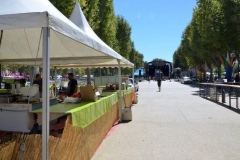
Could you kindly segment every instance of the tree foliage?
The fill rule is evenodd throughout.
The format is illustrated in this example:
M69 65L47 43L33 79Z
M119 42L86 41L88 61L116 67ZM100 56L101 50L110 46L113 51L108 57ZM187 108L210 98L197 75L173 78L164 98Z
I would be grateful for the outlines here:
M131 27L125 19L121 16L117 16L117 26L116 39L118 40L119 52L122 56L126 57L130 57L129 56L131 49L131 37L130 39L131 33Z
M218 67L221 72L221 61L225 61L227 53L232 53L233 56L239 53L240 49L238 44L240 44L240 0L198 0L196 6L193 11L193 15L191 21L186 28L183 33L182 40L179 47L175 52L173 56L173 62L175 67L183 65L189 67L194 67L196 66L201 69L205 68L206 64L210 69L214 66Z
M79 0L79 2L80 4L84 14L89 24L95 32L96 31L99 29L100 18L99 20L99 10L98 3L99 5L99 0Z
M65 15L65 16L69 18L70 17L70 13L71 14L75 4L75 0L50 0L51 3L60 11L61 11L61 13Z
M95 31L100 38L107 44L116 51L118 52L119 51L118 40L116 39L117 25L117 19L114 12L113 0L103 0L105 1L101 1L98 5L99 10L98 17L100 21L99 26L99 28Z
M166 61L163 59L159 58L155 58L151 61Z

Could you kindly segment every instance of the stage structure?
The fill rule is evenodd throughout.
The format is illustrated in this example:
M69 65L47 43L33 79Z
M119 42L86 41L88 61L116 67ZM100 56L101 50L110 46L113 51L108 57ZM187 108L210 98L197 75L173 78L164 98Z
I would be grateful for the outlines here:
M153 77L151 78L156 77L154 78L159 77L171 77L173 73L173 70L172 63L167 61L151 61L153 62L148 62L148 63L145 70L146 70L146 76L149 77Z

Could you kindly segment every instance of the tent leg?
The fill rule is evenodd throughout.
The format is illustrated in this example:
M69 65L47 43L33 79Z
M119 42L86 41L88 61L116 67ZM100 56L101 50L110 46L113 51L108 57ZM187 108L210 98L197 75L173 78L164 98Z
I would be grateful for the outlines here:
M134 83L134 66L132 69L132 73L133 85Z
M120 123L122 120L122 84L121 71L120 60L116 60L118 61L118 71L119 85L119 113Z
M57 67L56 66L54 67L55 73L55 84L54 93L55 91L54 96L57 97Z
M2 84L1 86L2 82L2 65L0 63L0 74L1 72L0 77L0 90L2 88Z
M90 68L87 68L87 84L90 85L91 85L91 73Z
M49 69L50 63L50 29L47 27L43 27L43 48L42 52L43 62L43 75L42 96L42 160L48 160L49 142L49 79L50 73Z
M32 86L34 78L34 70L33 66L30 66L30 86Z
M134 88L133 86L134 90L134 95L136 93L135 89L135 85L134 74L134 65L132 69L132 74L133 84ZM135 95L134 97L134 102L135 100Z

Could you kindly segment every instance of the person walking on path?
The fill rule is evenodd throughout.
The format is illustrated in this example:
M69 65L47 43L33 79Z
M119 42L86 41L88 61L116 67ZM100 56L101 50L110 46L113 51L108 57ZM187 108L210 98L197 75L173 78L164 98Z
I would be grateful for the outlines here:
M149 84L151 79L149 76L148 79Z
M157 82L159 91L160 93L161 87L161 79L162 78L158 77Z

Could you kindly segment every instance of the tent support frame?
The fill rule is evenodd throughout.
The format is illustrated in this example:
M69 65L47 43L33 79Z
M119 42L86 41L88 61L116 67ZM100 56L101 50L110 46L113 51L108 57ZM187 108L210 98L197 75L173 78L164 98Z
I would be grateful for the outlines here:
M50 65L50 29L47 27L43 27L43 42L42 40L43 46L42 54L43 66L43 75L42 96L42 159L44 160L48 160L49 142L49 83L50 69L49 71Z
M135 97L135 93L136 93L135 89L135 85L134 72L134 65L132 69L132 74L133 84L134 88L133 86L134 90L134 102L136 98Z
M121 70L121 66L119 58L117 61L118 63L118 71L119 85L119 113L120 123L122 120L122 83Z
M54 66L54 70L55 78L55 87L53 88L55 93L54 94L55 97L57 97L57 68L58 67Z

